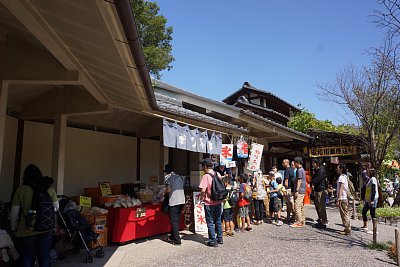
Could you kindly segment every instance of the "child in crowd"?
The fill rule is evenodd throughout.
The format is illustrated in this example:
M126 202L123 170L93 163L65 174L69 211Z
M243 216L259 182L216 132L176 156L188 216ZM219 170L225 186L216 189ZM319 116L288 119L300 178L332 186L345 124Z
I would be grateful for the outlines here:
M230 202L231 196L234 192L233 187L231 187L229 177L228 177L224 179L224 180L226 188L229 192L227 197L224 203L222 217L224 222L225 228L225 235L233 237L234 233L233 231L235 226L233 222L233 208Z
M278 184L278 198L282 201L280 202L283 203L283 200L286 194L286 189L283 184L283 181L281 177L276 178L276 180ZM283 209L283 208L280 208L282 209L278 211L278 218L281 218L281 213ZM284 205L282 204L282 206L281 207Z
M270 173L269 177L270 181L270 206L269 204L270 217L272 221L272 223L278 226L282 226L283 224L280 217L281 213L281 201L278 196L278 192L282 189L278 189L279 185L275 180L275 179L274 175Z
M242 174L239 179L240 179L240 184L241 182L239 193L239 200L238 204L239 208L238 213L241 220L241 232L247 231L251 231L252 229L250 226L249 208L250 200L251 196L252 198L252 193L251 186L248 185L247 180ZM246 223L247 223L247 227L245 228Z

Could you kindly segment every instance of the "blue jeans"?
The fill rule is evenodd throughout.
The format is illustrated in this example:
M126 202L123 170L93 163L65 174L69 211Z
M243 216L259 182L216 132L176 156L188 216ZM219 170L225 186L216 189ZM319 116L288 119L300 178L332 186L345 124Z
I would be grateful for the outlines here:
M21 263L23 267L33 267L37 256L39 262L39 267L51 267L50 253L52 241L52 233L50 232L43 233L24 237L20 237L20 243Z
M215 234L217 234L217 238L218 240L222 240L223 236L221 220L222 207L221 204L210 206L212 205L205 205L205 215L208 229L208 233L209 237L208 242L216 242L216 239Z

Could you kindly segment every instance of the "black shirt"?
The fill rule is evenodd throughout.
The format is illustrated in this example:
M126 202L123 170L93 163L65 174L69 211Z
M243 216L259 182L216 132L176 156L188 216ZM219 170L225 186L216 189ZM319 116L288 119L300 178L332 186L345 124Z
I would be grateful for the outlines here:
M283 183L285 186L286 180L286 179L290 180L288 181L288 185L291 190L294 190L294 178L295 180L294 173L294 169L291 167L289 167L285 170L284 175L284 179Z
M325 182L326 178L325 170L322 168L318 168L314 170L311 182L312 185L314 185L314 191L319 192L320 192L326 189L326 185L325 187L326 181Z

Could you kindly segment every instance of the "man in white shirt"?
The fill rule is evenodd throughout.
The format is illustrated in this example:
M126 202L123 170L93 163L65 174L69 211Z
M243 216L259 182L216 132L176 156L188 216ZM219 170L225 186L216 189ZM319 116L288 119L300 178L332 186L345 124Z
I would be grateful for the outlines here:
M343 225L344 225L344 230L339 233L345 235L351 235L350 216L348 210L348 203L347 194L348 190L347 171L345 164L339 164L337 167L337 171L340 176L339 177L337 183L337 199L336 204L339 208L340 213Z

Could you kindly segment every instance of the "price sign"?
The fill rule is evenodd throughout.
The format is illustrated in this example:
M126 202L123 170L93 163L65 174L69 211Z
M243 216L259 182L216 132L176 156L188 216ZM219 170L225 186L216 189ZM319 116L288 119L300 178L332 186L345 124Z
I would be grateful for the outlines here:
M112 195L111 187L110 182L99 182L99 186L102 196Z
M91 207L91 197L81 196L79 196L79 202L80 206L85 207Z
M142 207L144 208L137 208L136 211L136 218L141 218L146 216L146 208Z

